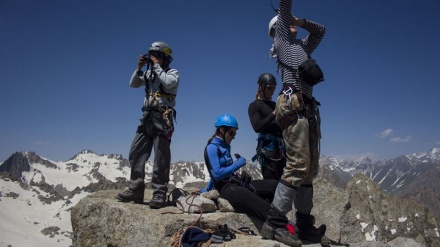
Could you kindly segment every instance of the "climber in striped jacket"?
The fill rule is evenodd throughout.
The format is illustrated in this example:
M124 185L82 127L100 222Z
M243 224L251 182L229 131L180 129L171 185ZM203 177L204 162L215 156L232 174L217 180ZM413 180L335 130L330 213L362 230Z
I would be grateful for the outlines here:
M281 74L283 85L276 102L276 119L283 131L283 136L285 143L287 161L281 178L277 186L272 204L279 211L285 215L293 209L296 219L296 230L300 240L320 243L324 246L330 246L330 240L325 236L326 226L322 225L318 229L314 225L314 216L310 214L313 206L313 180L318 175L320 148L320 125L319 104L313 96L313 85L305 81L298 71L299 66L311 56L325 35L325 27L318 23L305 19L300 19L291 14L292 0L280 0L278 14L270 20L268 32L273 41L270 56L277 59L277 67ZM297 28L301 28L307 31L308 35L302 39L297 39Z

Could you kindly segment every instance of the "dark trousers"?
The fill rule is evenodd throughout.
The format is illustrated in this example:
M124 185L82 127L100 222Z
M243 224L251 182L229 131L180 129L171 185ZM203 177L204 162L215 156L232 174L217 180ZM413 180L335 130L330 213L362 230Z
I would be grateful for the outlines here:
M130 149L129 160L131 167L130 183L129 188L133 190L144 190L145 186L144 180L145 176L145 163L149 158L154 146L154 161L152 179L152 186L155 195L156 193L166 194L168 190L171 156L170 148L171 138L174 128L173 126L167 126L162 117L162 113L157 111L149 111L144 113L141 123L138 128Z
M277 180L267 179L262 180L254 180L250 183L255 189L255 193L248 188L231 183L228 183L224 185L220 192L220 196L228 201L233 207L236 212L243 213L256 218L262 221L271 220L271 225L284 226L287 222L287 218L275 212L271 204L278 182Z
M273 179L278 181L281 177L283 173L283 170L286 165L286 160L283 156L281 160L272 160L268 158L265 158L265 161L264 166L261 167L263 179Z

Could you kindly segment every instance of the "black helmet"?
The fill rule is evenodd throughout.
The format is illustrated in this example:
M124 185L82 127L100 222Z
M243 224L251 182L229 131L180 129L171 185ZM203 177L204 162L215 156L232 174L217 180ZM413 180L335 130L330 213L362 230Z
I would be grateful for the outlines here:
M262 84L266 84L275 83L275 85L277 84L276 79L272 74L268 73L264 73L260 75L257 82L261 87Z

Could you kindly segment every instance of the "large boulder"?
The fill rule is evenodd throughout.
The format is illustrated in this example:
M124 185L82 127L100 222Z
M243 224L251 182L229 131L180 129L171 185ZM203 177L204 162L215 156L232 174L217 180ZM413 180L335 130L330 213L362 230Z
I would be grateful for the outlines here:
M250 218L245 215L231 212L223 212L195 214L182 213L177 207L167 207L155 210L151 209L145 204L124 203L116 201L115 196L120 191L110 190L105 191L100 191L81 200L76 206L72 208L71 216L73 231L73 246L96 246L143 247L148 246L155 247L170 246L173 234L188 226L194 225L203 229L215 229L220 225L227 224L229 228L236 229L243 227L248 227L255 232L258 233L257 227L261 227L262 222ZM286 246L278 242L270 240L265 240L258 236L236 234L237 238L229 242L225 242L227 246L239 246L246 247L261 246L265 247ZM151 194L151 190L146 190L146 194Z
M391 197L379 190L377 184L364 175L354 176L346 190L336 187L324 180L318 179L314 185L314 206L312 212L316 220L316 226L327 224L327 236L334 240L343 243L348 243L352 246L371 247L375 246L392 247L440 246L438 234L438 225L429 210L405 199ZM243 227L248 227L257 234L261 228L262 222L231 210L217 210L211 213L190 213L183 212L176 207L167 207L155 210L151 209L145 204L124 203L117 201L114 197L121 191L111 190L103 190L84 198L72 208L71 217L73 232L73 246L115 246L126 247L149 246L153 247L170 246L173 234L189 226L193 225L203 229L215 229L220 225L227 224L229 228L236 229ZM237 234L237 239L227 242L225 246L264 246L269 247L286 246L276 241L264 240L259 236ZM152 195L152 189L145 189L147 201ZM294 212L290 212L287 216L292 219ZM319 244L306 245L310 247L320 246ZM224 203L217 199L217 206Z

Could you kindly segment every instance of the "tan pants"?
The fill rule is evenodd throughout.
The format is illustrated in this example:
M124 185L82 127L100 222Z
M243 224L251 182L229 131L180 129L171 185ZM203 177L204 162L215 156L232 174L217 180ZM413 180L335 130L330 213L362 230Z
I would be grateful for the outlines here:
M319 168L320 144L321 135L320 128L320 118L319 109L315 101L304 103L301 93L299 92L289 96L283 94L278 97L276 107L277 112L276 119L284 127L283 132L283 137L285 142L286 152L286 157L287 161L281 179L293 187L298 187L302 185L311 185L314 178L317 176Z

